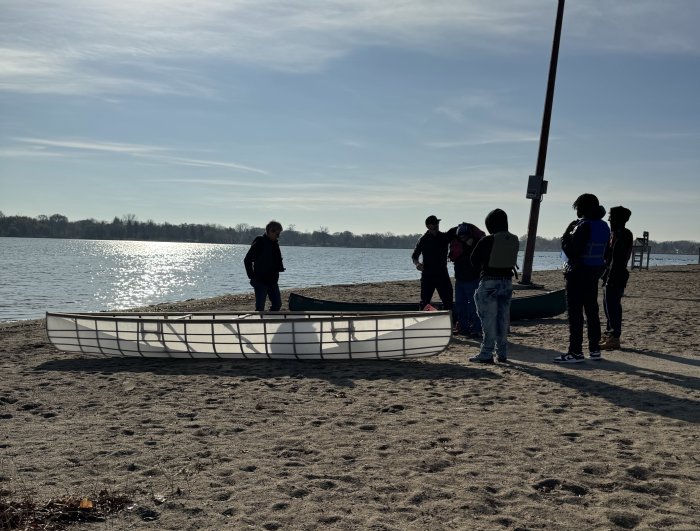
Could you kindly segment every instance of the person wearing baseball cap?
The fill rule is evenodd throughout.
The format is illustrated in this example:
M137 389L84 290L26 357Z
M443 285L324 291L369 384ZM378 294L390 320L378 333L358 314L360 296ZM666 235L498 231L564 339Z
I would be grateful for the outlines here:
M430 303L436 289L445 310L453 310L453 288L447 266L449 239L447 235L439 230L440 219L433 214L424 219L427 230L418 241L412 254L412 260L417 270L421 271L420 310ZM422 255L422 262L419 260Z

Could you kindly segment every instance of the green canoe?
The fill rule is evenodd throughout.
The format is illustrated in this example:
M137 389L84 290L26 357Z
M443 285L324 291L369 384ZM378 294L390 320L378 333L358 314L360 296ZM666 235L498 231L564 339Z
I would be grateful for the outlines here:
M414 302L355 302L324 300L309 297L291 292L288 303L290 311L346 311L383 312L416 311L419 305ZM511 304L510 316L512 321L544 318L558 316L566 311L566 297L564 288L537 294L513 297ZM441 304L435 303L436 308L441 309Z

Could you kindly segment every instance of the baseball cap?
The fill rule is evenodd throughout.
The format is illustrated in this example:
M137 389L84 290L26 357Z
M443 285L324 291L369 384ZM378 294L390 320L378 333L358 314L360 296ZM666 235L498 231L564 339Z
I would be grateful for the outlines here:
M431 224L439 224L439 223L441 220L434 215L431 215L426 218L425 223L426 225Z

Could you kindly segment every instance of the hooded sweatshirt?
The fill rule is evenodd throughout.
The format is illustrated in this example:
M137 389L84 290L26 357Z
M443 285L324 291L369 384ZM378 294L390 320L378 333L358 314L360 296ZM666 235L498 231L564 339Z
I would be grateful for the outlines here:
M481 271L480 278L490 277L495 278L512 278L517 262L517 256L519 248L519 241L516 235L508 232L508 222L507 215L502 209L495 209L487 215L485 222L489 235L479 240L471 256L472 265Z
M626 267L631 255L634 240L633 235L629 229L625 228L626 222L630 219L631 211L621 206L610 208L610 215L611 235L605 252L606 272L606 281L607 285L625 288L629 275Z

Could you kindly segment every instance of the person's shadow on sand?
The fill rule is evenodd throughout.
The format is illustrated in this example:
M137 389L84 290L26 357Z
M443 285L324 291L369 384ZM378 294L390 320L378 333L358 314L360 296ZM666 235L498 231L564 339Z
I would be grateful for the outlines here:
M558 355L558 351L517 346L509 351L510 365L513 369L600 397L619 406L698 424L700 420L700 402L690 399L679 398L653 390L637 390L586 377L587 373L601 370L622 373L642 378L646 378L692 390L700 390L700 378L691 376L637 367L623 362L606 359L596 361L553 367L551 360Z
M645 350L630 348L625 348L620 349L624 352L632 352L636 354L662 359L676 363L680 363L700 367L700 359L690 359L672 355Z

